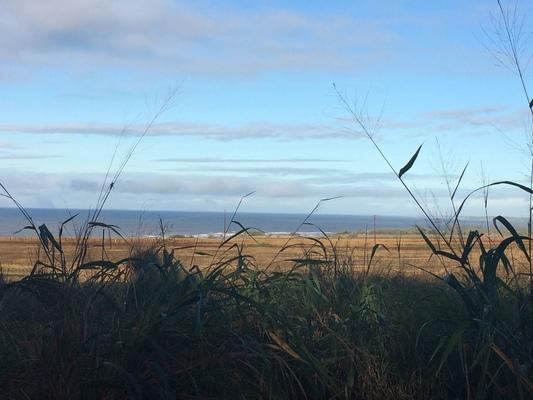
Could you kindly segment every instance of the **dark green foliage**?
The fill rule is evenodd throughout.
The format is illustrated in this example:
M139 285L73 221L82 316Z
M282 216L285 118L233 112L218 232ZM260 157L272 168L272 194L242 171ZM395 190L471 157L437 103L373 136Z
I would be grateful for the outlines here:
M28 277L16 282L7 282L0 273L0 398L11 399L487 399L533 399L533 271L531 249L533 166L529 187L509 180L489 183L471 192L456 206L455 197L466 170L465 166L454 188L448 187L454 216L443 230L403 179L418 158L421 145L398 174L382 150L361 115L335 88L340 101L427 219L434 235L417 228L432 254L450 269L444 277L436 275L428 265L424 279L400 275L380 275L373 272L375 256L381 245L375 244L365 265L355 266L351 260L340 259L327 235L321 240L309 238L312 244L302 248L302 256L291 260L294 267L284 272L270 272L271 265L257 267L236 241L242 236L258 234L233 220L245 195L230 220L241 230L225 239L209 267L186 269L165 246L133 250L130 258L117 261L88 259L88 242L98 228L121 236L117 227L99 222L100 213L116 182L139 143L172 98L167 99L125 157L114 175L104 181L97 205L77 233L76 250L72 259L66 260L62 244L63 227L76 216L62 222L57 239L44 224L39 226L0 182L0 195L12 200L40 241L42 254ZM492 220L502 238L498 241L486 240L478 230L463 234L458 220L465 204L476 192L495 186L509 187L529 193L529 235L523 236L501 215ZM503 48L520 78L531 111L532 102L527 94L510 16L498 1L508 42ZM521 266L509 253L514 247L528 263ZM320 202L297 229L306 224ZM279 253L297 245L286 243ZM510 234L505 238L502 227Z
M411 169L414 164L414 163L416 160L422 147L422 145L420 145L416 151L410 159L400 170L398 174L398 177L401 178L405 173Z
M478 398L528 398L531 373L531 300L523 295L517 281L497 286L497 308L487 309L492 297L486 295L485 280L448 276L447 283L397 275L385 277L369 273L364 265L359 272L339 260L299 258L291 271L265 273L251 268L242 254L229 263L223 261L206 271L185 269L165 246L133 251L125 271L113 270L108 275L71 282L52 274L34 274L20 281L0 284L0 393L3 398L49 398L60 399L143 398L147 399L192 398L309 398L314 399L345 398L362 399L461 398L479 392Z

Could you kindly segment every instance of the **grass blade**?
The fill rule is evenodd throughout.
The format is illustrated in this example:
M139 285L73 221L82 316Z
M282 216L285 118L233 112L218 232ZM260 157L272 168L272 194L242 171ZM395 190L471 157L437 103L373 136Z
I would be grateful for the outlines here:
M422 147L422 145L420 145L414 154L406 164L401 168L399 173L398 176L400 178L408 171L411 169L418 156L420 151Z

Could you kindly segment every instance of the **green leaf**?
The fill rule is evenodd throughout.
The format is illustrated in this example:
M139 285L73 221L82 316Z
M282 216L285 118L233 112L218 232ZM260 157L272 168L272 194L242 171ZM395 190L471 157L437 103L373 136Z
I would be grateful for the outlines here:
M460 264L464 266L467 262L469 256L474 247L474 246L478 240L480 240L481 236L478 231L470 231L466 242L464 246L463 247L463 251L460 260Z
M118 263L110 262L112 261L103 260L99 260L97 261L93 261L87 262L83 264L78 268L83 269L102 269L100 268L107 269L116 269L119 265Z
M417 158L420 151L422 147L422 145L420 145L416 152L414 154L404 167L402 167L398 175L399 179L400 178L409 170L410 170Z
M504 225L507 230L511 233L516 243L519 248L525 255L527 260L530 261L530 256L522 239L522 238L510 222L502 216L498 216L493 219L493 223L499 234L503 236L497 224L499 222Z
M89 223L88 221L88 226L92 228L95 227L100 227L111 230L112 231L116 234L123 239L125 239L123 235L122 235L119 230L120 229L118 226L110 224L106 224L101 222L95 221L90 221Z
M43 224L38 227L41 240L45 247L48 249L48 243L51 243L59 252L63 252L62 251L61 247L54 237L45 224Z
M372 249L370 258L369 259L368 266L370 267L371 264L377 251L379 248L380 247L384 248L387 252L390 252L388 248L385 245L381 244L377 243L379 244L375 244Z
M419 226L417 225L416 227L419 232L423 238L426 243L433 253L433 254L437 254L437 250L433 243L431 241Z
M59 233L59 238L62 238L64 226L67 224L79 215L79 213L76 213L61 223Z
M461 349L464 335L468 326L468 321L461 324L453 333L453 334L440 342L438 347L435 351L435 353L442 349L442 354L441 359L439 365L437 369L437 375L439 374L447 361L450 355L455 348Z
M466 171L468 167L469 163L467 163L462 171L462 172L458 180L454 190L451 196L452 201L453 200L458 189Z

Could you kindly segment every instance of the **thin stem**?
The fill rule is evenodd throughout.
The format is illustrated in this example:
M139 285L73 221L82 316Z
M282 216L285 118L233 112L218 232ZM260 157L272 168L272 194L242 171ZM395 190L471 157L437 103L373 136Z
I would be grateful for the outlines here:
M333 84L334 89L340 101L353 118L359 127L361 128L365 135L371 142L382 158L403 186L412 199L424 215L433 228L442 239L453 254L456 254L454 248L426 210L402 178L397 172L379 146L365 124L357 114L353 108L349 105L346 99L338 90L335 84Z
M511 24L508 13L504 9L501 0L497 0L497 2L504 26L505 33L508 43L510 51L508 55L519 77L520 84L533 122L533 107L530 106L531 99L528 93L527 87L525 82L523 70L518 52L517 43L520 38L518 34L514 33ZM533 218L533 195L529 194L528 225L528 237L531 237L531 233ZM530 167L530 189L533 189L533 154L530 149L531 164ZM529 265L530 289L533 289L533 264L530 256ZM531 255L532 247L531 240L529 240L528 249L530 255ZM531 135L531 144L533 147L533 129Z

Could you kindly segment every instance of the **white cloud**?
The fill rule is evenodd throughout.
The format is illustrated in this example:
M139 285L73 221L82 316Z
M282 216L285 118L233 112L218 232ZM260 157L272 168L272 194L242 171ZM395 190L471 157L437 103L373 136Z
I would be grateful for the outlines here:
M444 133L465 132L479 134L489 134L499 131L506 132L524 128L524 122L528 122L529 112L527 109L512 109L502 106L481 106L479 107L470 107L433 110L414 115L407 119L394 119L385 117L380 119L380 123L378 133L386 133L387 131L396 130L415 133L425 132L429 132L433 135L436 133ZM368 118L372 121L372 116ZM350 121L348 118L345 123Z
M387 58L386 48L393 48L398 39L384 24L367 20L355 20L349 17L325 15L313 16L298 12L272 8L256 12L198 3L161 0L47 0L3 1L0 13L0 54L3 60L17 64L66 65L84 67L101 64L154 68L185 73L247 74L281 69L298 71L328 69L344 69L365 66Z
M193 136L217 140L230 140L246 138L276 138L286 140L313 139L339 137L355 137L349 136L332 126L309 124L288 124L258 123L232 126L202 123L166 123L154 124L149 131L149 136ZM139 136L145 131L146 125L125 125L98 123L79 123L77 124L0 124L0 132L9 133L16 133L39 134L45 135L58 134L101 135L110 136Z
M296 123L292 124L280 123L258 122L236 125L229 125L209 123L179 122L157 123L150 128L149 135L154 136L198 137L215 140L232 140L254 138L273 138L283 140L322 139L332 138L355 139L365 138L357 132L347 119L339 120L344 126L334 124L314 124ZM509 110L504 107L490 107L435 110L423 113L408 121L389 119L382 120L381 126L374 135L383 136L392 130L411 132L453 133L467 130L471 133L489 134L498 131L507 132L518 129L523 129L527 113L515 110ZM93 122L95 123L48 123L36 124L14 123L0 123L0 133L17 133L47 135L60 134L112 136L139 136L146 130L146 124L134 124L124 125ZM168 158L155 160L159 162L193 162L197 163L218 162L252 162L246 159L240 160ZM10 141L6 146L14 146ZM270 162L279 162L277 158ZM291 159L286 161L295 162Z
M364 185L364 181L355 181L348 185L344 180L338 183L333 175L327 182L313 181L306 181L301 179L270 176L259 177L253 176L215 174L184 174L128 173L118 181L113 192L143 195L144 194L202 196L238 196L255 191L259 197L285 197L318 198L339 196L352 197L404 197L404 191L400 187L381 185L376 187ZM8 169L0 171L1 180L8 188L12 188L14 193L21 193L25 195L46 196L54 192L66 195L70 193L93 193L97 195L100 190L104 178L103 174L44 173L28 172L22 172Z
M60 156L54 155L42 154L44 155L34 154L18 154L10 153L12 154L1 152L0 153L0 160L40 160L56 158L60 158Z
M466 129L487 128L507 130L523 127L524 120L527 116L526 110L510 110L502 106L486 106L484 107L462 108L454 109L431 111L423 114L421 117L437 131L450 131Z
M243 139L263 139L267 138L288 141L314 139L334 139L366 140L365 136L355 130L355 126L348 119L331 120L331 124L319 123L285 123L255 122L231 125L214 123L176 122L155 123L148 131L148 136L159 137L195 137L212 140L228 141ZM408 121L397 119L383 119L374 136L379 139L386 139L389 132L398 131L415 136L448 133L464 133L484 135L500 132L505 135L524 129L528 120L526 112L499 106L471 108L445 109L425 112L413 117ZM146 124L121 124L96 122L86 123L0 123L0 134L28 134L41 135L50 141L51 135L85 135L139 137L146 129ZM250 159L192 158L173 157L152 160L161 163L241 163L262 162L267 163L290 162L338 162L343 160L319 160L290 158L285 160L275 158L254 160ZM19 146L14 142L0 142L0 150ZM13 158L39 158L25 155L19 157L13 154Z
M213 209L218 211L234 206L242 195L255 191L254 197L247 201L250 210L296 212L307 212L320 198L343 196L335 204L336 212L354 213L391 214L407 213L418 215L411 199L399 184L385 180L378 184L364 180L344 181L335 175L321 178L315 181L291 177L267 176L216 175L188 174L128 173L115 185L108 207L138 209L148 202L156 209ZM48 206L78 208L89 208L94 206L103 183L103 174L43 173L4 169L0 171L0 181L25 207ZM518 189L500 187L490 191L489 202L490 213L494 215L523 216L528 197ZM423 201L427 197L429 210L440 204L442 211L450 207L446 189L437 187L428 182L428 189L420 195ZM481 194L470 198L462 215L483 215L483 203ZM470 188L462 188L455 198L461 199L469 192ZM0 206L13 206L7 200L2 199ZM429 190L434 196L426 196ZM402 204L402 208L398 210L398 204Z
M180 163L192 163L211 164L215 163L219 164L232 163L275 163L273 164L282 163L331 163L348 161L350 160L332 159L298 158L269 158L271 159L263 158L213 158L202 157L198 158L165 158L153 160L157 162Z

